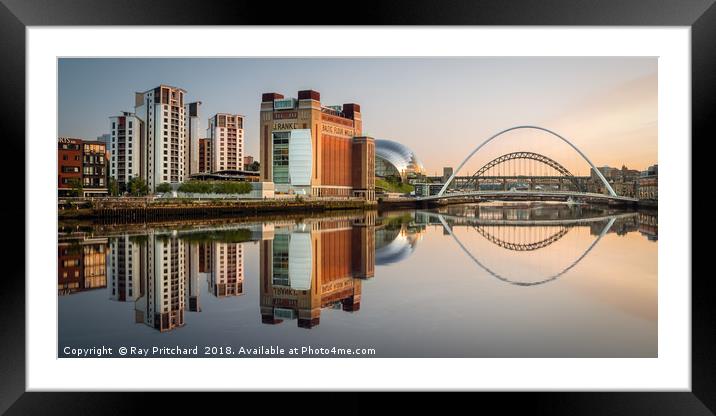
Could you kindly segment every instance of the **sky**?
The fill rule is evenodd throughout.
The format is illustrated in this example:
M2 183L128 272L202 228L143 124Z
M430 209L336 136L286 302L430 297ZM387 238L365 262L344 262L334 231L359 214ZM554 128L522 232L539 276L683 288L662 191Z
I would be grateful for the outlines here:
M58 136L93 139L109 131L109 117L124 111L133 111L134 93L151 89L163 83L187 90L186 102L201 101L202 131L207 127L209 116L221 112L245 115L245 147L248 155L259 156L259 110L262 92L278 92L287 97L296 97L299 90L312 89L320 92L323 106L355 102L361 105L364 135L397 141L413 150L429 174L441 174L444 166L456 167L478 144L499 131L518 125L536 125L552 130L569 139L598 166L627 167L642 170L657 162L657 57L418 57L410 58L60 58L58 64ZM482 149L462 169L465 174L473 172L495 157L514 151L534 151L556 160L576 175L587 175L590 167L566 144L544 132L521 130L505 134Z

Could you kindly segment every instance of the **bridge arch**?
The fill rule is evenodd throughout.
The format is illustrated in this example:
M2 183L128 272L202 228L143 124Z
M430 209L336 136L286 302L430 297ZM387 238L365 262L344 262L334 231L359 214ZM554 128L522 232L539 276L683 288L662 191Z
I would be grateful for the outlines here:
M554 170L560 174L566 179L571 181L577 190L583 190L578 182L572 173L558 162L546 156L537 153L524 151L518 151L505 154L498 157L485 164L485 165L473 174L468 183L478 180L482 176L491 169L504 163L514 160L534 160Z
M469 154L458 166L448 180L443 186L437 195L438 197L442 196L464 165L484 146L501 135L510 131L521 129L532 129L546 132L558 138L569 145L572 148L587 162L608 190L610 195L616 197L617 195L611 186L594 164L590 161L584 153L566 138L548 129L542 127L529 125L522 125L509 128L501 131L495 134L484 141L473 150Z

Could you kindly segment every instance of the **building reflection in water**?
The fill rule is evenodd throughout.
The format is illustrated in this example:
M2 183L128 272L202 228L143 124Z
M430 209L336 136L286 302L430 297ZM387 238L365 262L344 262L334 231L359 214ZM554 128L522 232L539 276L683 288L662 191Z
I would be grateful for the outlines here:
M376 227L375 236L375 265L387 265L400 262L406 259L413 254L418 243L423 236L426 228L424 224L419 224L415 223L414 212L392 215L380 219L381 224Z
M212 242L211 243L199 244L199 251L208 252L211 266L208 271L207 276L208 287L209 293L217 297L237 296L244 294L244 268L243 243L234 243Z
M177 237L176 232L169 235L159 235L151 232L145 237L146 241L141 243L139 251L140 275L140 282L142 289L135 302L135 322L145 324L162 332L183 326L185 322L184 312L186 301L186 243Z
M208 293L218 297L243 295L244 281L244 267L243 244L237 243L184 241L175 231L169 234L156 234L151 231L148 235L115 237L111 240L107 263L110 283L110 299L121 302L130 301L135 302L135 322L145 324L162 332L186 325L184 312L201 312L201 281L206 282Z
M638 216L639 230L641 234L646 236L650 241L658 241L658 217L657 213L653 212L640 212Z
M351 312L360 310L362 280L373 277L375 266L375 212L367 212L357 218L353 217L326 219L296 224L290 223L265 226L260 247L260 298L261 320L263 324L279 324L285 320L296 320L299 328L312 328L320 323L321 308L340 308L344 311Z
M84 238L58 242L58 295L65 295L95 289L107 287L107 279L106 256L108 239L104 238Z
M141 243L135 239L129 236L122 236L112 239L109 244L110 248L108 255L107 266L110 281L109 285L110 299L121 302L128 301L136 301L142 292L141 278L143 271L140 267L140 253Z
M200 260L200 256L201 244L193 244L185 242L185 247L186 251L185 258L186 275L185 292L185 302L184 302L186 310L190 312L201 312L200 299L200 285L201 275L200 271L201 267Z

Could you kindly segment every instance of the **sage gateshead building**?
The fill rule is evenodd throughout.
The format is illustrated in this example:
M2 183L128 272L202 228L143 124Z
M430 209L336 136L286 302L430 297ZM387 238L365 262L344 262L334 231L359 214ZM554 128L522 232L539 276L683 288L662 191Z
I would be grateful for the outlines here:
M263 93L260 112L260 174L262 182L273 182L275 192L322 197L358 197L370 200L375 199L374 188L375 147L373 139L362 135L362 120L359 104L351 103L335 106L325 106L321 104L319 92L311 90L298 91L298 98L287 98L277 93Z
M408 179L424 175L424 168L421 162L419 161L414 152L405 146L397 142L381 139L375 140L375 175L380 178L393 177L399 177L403 182Z

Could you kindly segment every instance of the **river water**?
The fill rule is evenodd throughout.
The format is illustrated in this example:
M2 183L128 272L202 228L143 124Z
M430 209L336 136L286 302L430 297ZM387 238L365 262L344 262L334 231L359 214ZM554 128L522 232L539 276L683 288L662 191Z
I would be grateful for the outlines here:
M93 225L61 224L58 245L58 357L69 357L103 347L105 356L124 357L228 357L657 357L657 216L655 212L626 212L589 206L552 203L491 203L457 205L427 211L343 212L301 218L255 219L241 218L139 225Z

